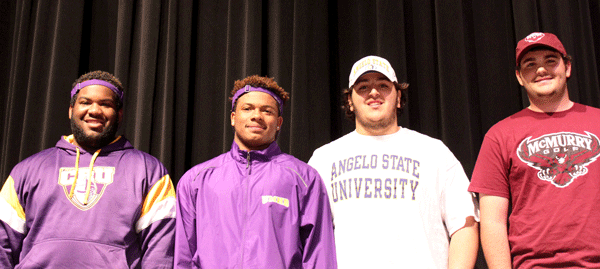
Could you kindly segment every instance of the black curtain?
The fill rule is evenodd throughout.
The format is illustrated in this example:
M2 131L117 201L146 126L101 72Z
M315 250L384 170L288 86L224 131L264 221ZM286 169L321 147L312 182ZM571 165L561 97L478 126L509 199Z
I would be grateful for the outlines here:
M228 96L235 80L254 74L271 76L291 94L291 101L284 111L284 123L278 142L283 151L307 161L316 148L353 130L355 124L345 119L341 108L341 90L347 86L349 71L355 61L366 55L379 55L390 61L400 79L410 84L408 106L399 121L403 126L443 140L471 174L484 134L493 124L527 106L528 102L514 76L516 42L535 30L557 34L574 59L572 77L568 82L571 100L599 108L599 67L600 6L597 0L491 0L487 1L463 0L346 1L340 0L228 1L145 0L141 1L19 0L1 0L0 5L0 103L2 107L0 149L0 184L16 163L41 150L53 146L61 135L71 134L67 114L71 84L81 74L95 70L109 71L119 77L126 87L125 121L121 131L136 147L157 157L166 165L175 183L184 172L194 165L229 150L234 135L229 123L230 107Z

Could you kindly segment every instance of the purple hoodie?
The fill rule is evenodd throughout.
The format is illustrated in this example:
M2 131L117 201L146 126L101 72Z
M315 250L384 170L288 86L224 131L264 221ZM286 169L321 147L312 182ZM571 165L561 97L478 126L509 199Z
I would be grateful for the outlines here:
M54 147L40 152L24 160L15 166L0 193L0 268L172 268L175 219L175 195L173 185L165 168L158 160L150 155L135 149L126 139L120 137L100 150L90 153L71 144L73 137L62 137Z
M325 187L316 170L290 155L282 153L275 142L263 150L247 152L239 149L238 145L234 142L230 151L190 169L180 180L177 187L177 221L175 255L175 268L213 268L337 268L331 212Z

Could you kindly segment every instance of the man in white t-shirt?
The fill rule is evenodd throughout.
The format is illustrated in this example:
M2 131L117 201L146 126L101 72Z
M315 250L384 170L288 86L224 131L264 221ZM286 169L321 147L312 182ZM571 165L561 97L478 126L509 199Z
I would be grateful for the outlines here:
M343 91L346 115L356 123L356 130L316 150L308 163L319 171L327 187L334 219L337 256L339 268L473 268L476 260L478 247L478 211L473 194L467 191L469 182L460 163L442 142L411 130L398 126L397 119L406 103L407 83L398 83L394 70L387 60L376 56L367 56L356 62L352 68L349 78L349 88Z

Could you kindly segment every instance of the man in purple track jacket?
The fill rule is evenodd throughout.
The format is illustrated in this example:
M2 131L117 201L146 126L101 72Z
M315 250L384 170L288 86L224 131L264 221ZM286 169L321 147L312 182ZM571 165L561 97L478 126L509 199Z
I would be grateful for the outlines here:
M123 115L123 87L117 78L107 72L95 71L83 75L75 81L71 94L69 114L73 134L61 138L54 147L42 151L22 161L14 167L0 192L0 268L172 268L175 225L175 193L173 185L165 167L155 157L135 149L125 138L115 135Z
M175 254L175 268L182 268L328 268L337 268L331 212L325 187L316 170L290 155L282 153L275 141L283 120L281 115L284 103L290 97L273 79L254 75L235 82L232 100L231 123L235 131L234 141L230 151L190 169L180 180L177 187L178 205Z

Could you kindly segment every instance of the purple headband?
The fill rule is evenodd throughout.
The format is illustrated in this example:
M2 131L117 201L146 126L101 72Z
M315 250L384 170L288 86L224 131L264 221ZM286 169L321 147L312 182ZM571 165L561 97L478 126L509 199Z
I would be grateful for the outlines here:
M282 115L283 111L283 102L281 98L279 96L272 92L263 88L259 87L253 87L249 85L246 85L245 87L237 91L234 95L232 99L232 111L234 110L236 101L240 96L244 94L252 91L256 91L266 93L273 97L277 102L279 106L279 112L280 116Z
M116 94L119 98L122 103L123 101L123 92L116 87L116 86L109 82L102 80L96 79L92 79L77 84L72 90L71 93L71 98L76 94L83 88L90 85L99 85L104 86L108 88Z

